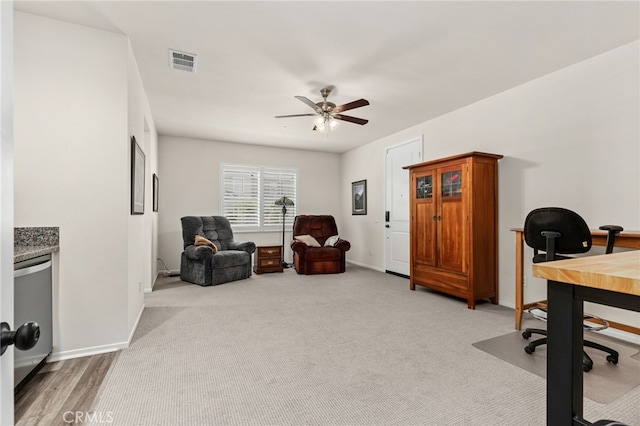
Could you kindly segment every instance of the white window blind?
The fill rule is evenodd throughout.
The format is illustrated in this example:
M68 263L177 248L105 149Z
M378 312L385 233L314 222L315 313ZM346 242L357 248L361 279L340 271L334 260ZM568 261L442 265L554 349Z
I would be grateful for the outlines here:
M285 196L294 201L294 206L287 207L285 227L291 227L296 213L297 179L297 169L288 169L259 166L224 164L220 166L221 174L221 210L223 215L228 218L231 224L239 230L265 231L282 229L282 206L275 205L275 201Z
M246 226L259 227L260 206L259 202L260 192L260 174L259 170L241 166L225 165L222 170L222 193L223 215L228 218L231 224L242 226Z

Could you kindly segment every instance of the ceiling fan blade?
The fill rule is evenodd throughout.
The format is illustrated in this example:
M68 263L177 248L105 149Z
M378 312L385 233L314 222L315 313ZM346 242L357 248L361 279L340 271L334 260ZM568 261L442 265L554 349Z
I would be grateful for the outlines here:
M314 103L314 102L307 98L303 96L295 96L295 98L301 101L306 104L312 108L318 113L322 112L321 111L320 107Z
M337 112L337 113L357 108L369 105L368 101L364 99L360 99L355 101L354 101L341 105L334 107L332 111Z
M337 114L333 115L333 118L340 120L346 121L361 125L364 125L368 123L368 120L350 116L348 116L340 114Z
M294 117L311 116L316 116L317 114L310 113L308 114L299 114L287 115L283 115L275 116L275 118L285 118Z

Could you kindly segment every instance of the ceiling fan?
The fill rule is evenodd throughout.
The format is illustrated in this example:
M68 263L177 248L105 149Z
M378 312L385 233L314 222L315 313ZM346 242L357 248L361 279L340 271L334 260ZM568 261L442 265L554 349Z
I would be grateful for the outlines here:
M336 120L340 120L362 125L368 124L368 120L342 114L342 112L369 105L368 100L361 99L337 106L333 103L326 100L333 87L327 87L320 90L323 101L315 103L306 97L302 96L294 96L296 98L312 108L315 112L314 113L286 115L275 116L275 118L284 118L308 116L317 116L313 130L328 130L334 128L337 124Z

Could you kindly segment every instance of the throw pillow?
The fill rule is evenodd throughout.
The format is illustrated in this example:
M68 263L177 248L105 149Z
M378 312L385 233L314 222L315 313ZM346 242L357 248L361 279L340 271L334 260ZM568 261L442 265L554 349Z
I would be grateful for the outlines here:
M197 246L207 246L211 248L213 250L214 254L218 252L217 246L212 242L204 237L200 236L201 235L196 235L195 238L195 243L193 243Z
M328 238L327 239L324 244L325 247L330 246L336 246L339 240L339 235L335 235Z
M298 240L306 244L307 246L312 247L321 247L321 246L315 238L310 235L306 234L308 235L304 235L294 236L294 239Z

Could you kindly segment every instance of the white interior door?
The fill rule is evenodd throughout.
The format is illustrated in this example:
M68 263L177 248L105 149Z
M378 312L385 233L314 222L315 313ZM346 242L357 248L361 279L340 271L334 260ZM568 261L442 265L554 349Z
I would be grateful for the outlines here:
M385 271L409 277L409 269L410 243L409 236L409 219L410 197L409 172L402 167L422 162L422 137L421 137L387 149L385 164L385 189Z
M7 322L15 329L13 322L13 215L14 204L13 197L13 96L12 92L13 56L13 1L0 1L0 321ZM0 358L0 425L14 425L13 346L10 346Z

